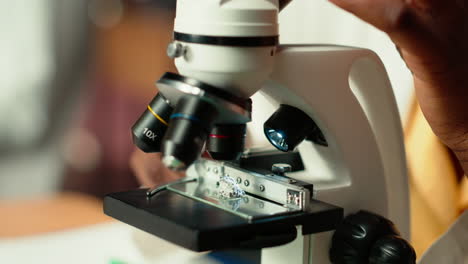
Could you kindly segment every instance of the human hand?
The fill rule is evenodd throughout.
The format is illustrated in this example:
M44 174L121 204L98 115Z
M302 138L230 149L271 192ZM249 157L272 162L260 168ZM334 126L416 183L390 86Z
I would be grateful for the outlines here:
M148 154L136 148L132 154L130 160L130 166L134 172L138 180L142 186L152 188L156 186L160 186L179 179L185 176L184 173L176 172L170 170L163 165L161 159L161 153Z
M350 12L388 34L399 50L408 67L413 73L417 98L424 114L436 135L455 153L462 165L466 174L468 174L468 44L468 0L330 0L329 1Z

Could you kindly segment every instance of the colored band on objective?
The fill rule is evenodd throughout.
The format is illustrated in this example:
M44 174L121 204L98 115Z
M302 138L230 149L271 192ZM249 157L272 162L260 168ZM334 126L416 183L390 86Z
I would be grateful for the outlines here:
M211 138L215 138L224 139L233 137L234 136L224 135L214 134L210 134L209 137Z
M149 104L147 107L150 112L162 123L167 126L168 126L168 122L167 122L157 114L156 114L150 106Z
M184 114L180 113L175 113L170 116L171 119L176 118L182 118L190 120L196 122L200 122L200 119L197 118L191 115Z

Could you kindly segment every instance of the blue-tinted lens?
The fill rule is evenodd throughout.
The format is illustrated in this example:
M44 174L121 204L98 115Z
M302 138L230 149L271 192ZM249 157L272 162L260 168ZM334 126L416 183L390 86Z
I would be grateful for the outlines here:
M266 134L271 143L276 147L283 151L288 151L289 149L289 147L286 141L286 136L280 131L279 131L272 129L266 129Z

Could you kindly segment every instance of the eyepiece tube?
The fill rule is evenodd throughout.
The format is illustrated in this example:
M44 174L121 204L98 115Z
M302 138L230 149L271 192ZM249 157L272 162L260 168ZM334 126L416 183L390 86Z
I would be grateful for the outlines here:
M179 171L184 170L194 162L200 155L209 133L218 114L216 108L210 103L204 99L191 95L187 95L179 99L178 103L171 117L170 124L162 145L163 158L162 161L168 169Z
M132 128L132 135L134 144L143 151L147 153L160 152L162 140L168 127L169 118L173 111L173 109L166 98L159 92L148 105L147 108Z

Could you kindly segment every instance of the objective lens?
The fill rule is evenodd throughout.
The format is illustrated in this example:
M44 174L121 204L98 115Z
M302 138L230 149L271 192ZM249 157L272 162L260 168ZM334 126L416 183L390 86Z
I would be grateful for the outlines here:
M173 170L184 170L189 166L200 156L202 149L213 126L213 123L218 114L216 108L210 103L198 97L188 95L179 99L179 101L171 117L169 128L163 140L162 148L163 154L163 163L169 168Z
M246 126L244 123L239 125L216 125L212 130L209 136L207 143L207 149L212 158L216 160L238 160L243 152L245 144Z
M281 105L279 109L264 123L264 133L271 144L281 151L286 152L293 150L305 139L310 140L317 144L327 146L326 140L323 134L314 121L304 112L294 107L287 105Z
M138 148L147 153L157 152L161 152L161 143L164 135L168 127L169 118L173 110L168 101L161 93L158 93L150 103L145 111L134 125L132 129L133 142Z

